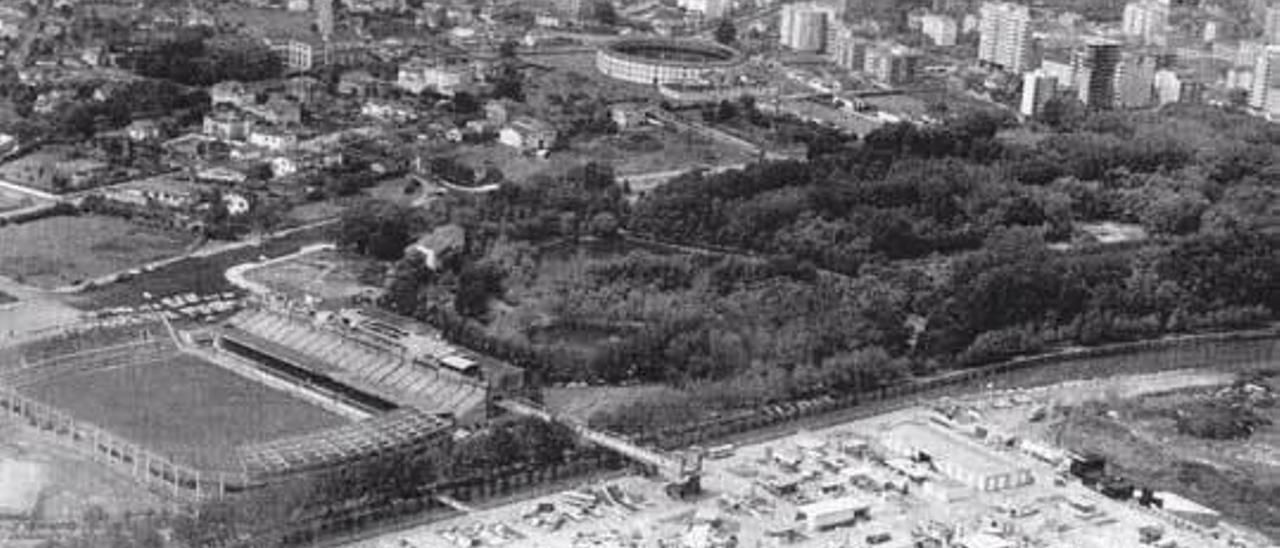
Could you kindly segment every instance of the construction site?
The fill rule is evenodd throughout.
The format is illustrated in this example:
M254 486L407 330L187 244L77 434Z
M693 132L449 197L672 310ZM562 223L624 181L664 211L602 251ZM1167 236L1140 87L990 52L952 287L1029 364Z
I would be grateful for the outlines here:
M648 473L588 482L556 494L489 508L464 508L455 518L351 544L350 548L430 548L496 546L669 548L810 546L820 547L1107 548L1115 546L1200 547L1270 547L1267 537L1232 523L1220 512L1179 493L1137 486L1117 476L1101 456L1073 453L1021 426L1043 420L1043 402L1056 387L1027 391L981 393L962 400L939 400L835 426L752 443L701 448L695 469L684 471L698 478L694 489L676 493ZM1090 385L1066 390L1082 399L1114 390ZM1137 376L1130 385L1159 390L1163 384ZM1199 376L1176 380L1176 385L1210 382ZM659 473L666 483L677 478Z

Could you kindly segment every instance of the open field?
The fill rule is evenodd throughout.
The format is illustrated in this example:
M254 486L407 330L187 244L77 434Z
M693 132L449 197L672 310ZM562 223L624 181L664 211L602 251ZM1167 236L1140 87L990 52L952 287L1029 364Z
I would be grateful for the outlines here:
M644 385L624 386L549 387L544 389L544 404L553 411L584 420L589 419L593 414L613 409L642 400L651 401L665 394L676 392L676 389L661 385L648 384Z
M188 235L143 227L118 218L101 216L60 216L41 219L18 225L0 227L0 274L19 282L43 288L51 288L70 284L138 266L180 253L190 241Z
M359 280L362 269L369 267L371 263L332 250L310 253L250 270L245 274L249 280L266 286L274 292L284 294L297 301L309 296L323 301L344 304L357 296L379 288L364 284Z
M536 175L557 176L576 166L597 162L611 165L619 175L628 175L742 163L751 160L751 156L738 149L694 133L649 127L617 134L603 135L572 141L569 149L554 151L546 159L523 155L510 147L496 143L461 148L453 157L461 163L476 169L492 166L501 171L507 180L522 182Z
M622 175L738 163L749 161L754 158L739 149L691 132L682 132L661 128L645 128L614 135L601 136L582 143L574 143L572 153L582 157L582 162L595 161L609 163Z
M70 173L91 168L99 163L79 156L74 148L63 146L47 146L0 165L0 179L46 192L57 192L54 183L54 173Z
M73 295L68 300L69 305L85 310L122 306L139 306L150 301L143 294L149 294L155 299L188 293L207 294L239 291L225 277L225 270L234 265L257 260L262 257L277 257L296 252L303 246L329 239L330 234L328 225L298 231L283 237L269 240L259 245L240 247L228 251L202 256L193 256L158 268L151 272L144 272L129 279Z
M323 409L234 374L194 356L175 352L171 357L160 360L54 378L23 389L33 397L179 461L195 467L225 466L237 446L312 431L345 423L344 419Z

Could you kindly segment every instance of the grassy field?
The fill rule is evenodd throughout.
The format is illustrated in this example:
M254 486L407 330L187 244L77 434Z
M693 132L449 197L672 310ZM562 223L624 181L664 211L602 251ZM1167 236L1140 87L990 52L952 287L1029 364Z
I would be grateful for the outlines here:
M344 419L325 410L229 372L193 356L177 353L170 359L58 378L27 388L32 396L134 441L193 466L220 466L227 462L238 445L257 442L343 424Z
M277 257L293 253L306 245L330 239L329 227L318 227L293 233L283 238L274 239L257 246L250 246L208 256L187 258L149 272L145 272L128 280L97 288L78 294L69 299L68 304L83 310L89 310L120 306L136 306L147 303L143 293L150 293L155 299L192 292L202 294L218 293L237 290L225 277L225 270L234 265L257 260L262 257Z
M634 386L595 386L573 387L552 387L544 390L544 402L551 410L584 420L588 419L594 414L605 411L610 411L619 407L639 401L652 401L659 397L679 393L675 388L659 385L636 385Z
M75 171L78 165L88 166L91 162L78 156L74 148L63 146L49 146L0 165L0 178L17 184L48 192L54 192L53 174L58 171Z
M0 274L19 282L44 288L57 287L135 267L180 253L192 241L189 235L146 228L118 218L101 216L58 216L0 228Z
M378 288L363 284L359 279L362 269L369 267L371 263L333 251L321 251L249 271L245 276L250 280L264 285L275 291L297 299L307 296L330 302L345 303L353 297Z

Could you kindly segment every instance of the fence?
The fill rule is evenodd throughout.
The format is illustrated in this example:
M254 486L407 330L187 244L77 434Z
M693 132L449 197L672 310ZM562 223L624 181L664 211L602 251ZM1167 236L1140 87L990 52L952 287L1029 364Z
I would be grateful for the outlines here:
M141 446L85 421L77 420L65 412L22 395L10 388L0 387L0 415L45 435L50 439L91 457L93 461L101 463L131 478L158 493L182 501L195 501L205 499L219 499L250 486L249 478L245 474L225 472L206 472L180 465Z

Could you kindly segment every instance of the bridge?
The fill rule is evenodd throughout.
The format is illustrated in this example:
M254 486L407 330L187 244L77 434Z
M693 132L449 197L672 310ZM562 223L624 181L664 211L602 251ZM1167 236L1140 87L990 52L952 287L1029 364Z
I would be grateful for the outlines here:
M555 414L538 404L524 399L507 398L496 402L497 406L514 414L536 418L549 423L558 423L567 427L582 439L609 450L640 464L659 474L669 482L667 493L675 498L686 498L697 495L701 491L702 453L695 451L671 453L639 445L621 436L591 427L579 419Z

